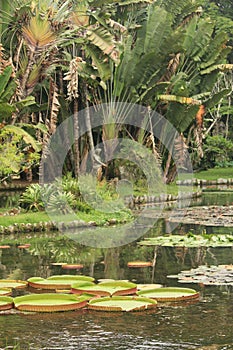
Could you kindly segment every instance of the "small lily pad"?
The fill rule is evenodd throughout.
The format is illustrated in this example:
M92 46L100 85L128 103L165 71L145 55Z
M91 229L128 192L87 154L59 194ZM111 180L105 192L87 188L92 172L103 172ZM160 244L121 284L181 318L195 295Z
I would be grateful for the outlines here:
M66 264L62 265L62 268L65 269L82 269L83 267L83 265L81 264Z
M127 312L136 311L140 311L149 309L156 308L157 304L158 303L154 300L147 298L141 297L137 297L123 296L125 297L119 296L115 296L111 297L108 297L93 299L89 301L88 306L89 309L100 311L107 311L111 312L118 311L122 312L123 311Z
M209 267L204 265L202 266L197 267L199 268L188 270L190 271L181 271L177 276L179 284L180 283L200 283L204 285L232 285L233 281L233 270L232 265L225 265L211 266Z
M152 262L140 261L131 261L133 262L128 262L127 265L129 267L136 268L151 267L153 265Z

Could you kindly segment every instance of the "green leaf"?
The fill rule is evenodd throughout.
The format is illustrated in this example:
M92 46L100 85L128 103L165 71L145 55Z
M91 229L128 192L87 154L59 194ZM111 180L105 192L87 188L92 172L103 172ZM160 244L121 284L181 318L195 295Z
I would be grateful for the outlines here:
M205 107L209 109L213 107L218 104L221 100L223 98L228 95L231 91L230 89L224 89L219 92L213 95L211 98L204 102Z
M32 105L35 104L35 97L31 96L26 97L24 100L22 100L16 103L17 108L21 110L22 109L24 108Z
M9 118L12 114L12 113L16 111L16 110L15 106L8 104L10 103L7 103L3 102L5 103L0 102L0 116L1 120L6 119L4 118Z
M17 86L16 82L13 79L8 85L5 90L6 91L2 93L4 94L2 94L0 99L4 102L9 102L9 101L15 93Z
M12 72L12 68L13 67L10 66L6 67L2 74L0 76L0 99L2 95L5 90L6 87L11 77Z
M12 132L17 135L22 136L24 140L26 143L31 145L36 152L39 152L41 149L41 147L35 139L27 132L23 129L17 126L11 125L7 125L3 128L6 130Z

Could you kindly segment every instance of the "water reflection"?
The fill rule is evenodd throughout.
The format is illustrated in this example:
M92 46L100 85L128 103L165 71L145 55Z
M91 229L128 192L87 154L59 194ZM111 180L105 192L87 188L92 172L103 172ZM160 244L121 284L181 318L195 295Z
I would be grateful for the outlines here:
M106 349L113 350L117 349L128 350L187 350L232 350L233 308L232 289L221 287L202 287L198 285L181 285L188 287L194 287L200 291L202 296L201 300L194 304L159 307L156 312L144 312L129 314L122 313L112 314L82 310L70 312L51 314L41 314L17 313L11 311L9 315L0 315L0 349L6 349L6 344L13 345L17 339L20 343L22 349L27 350L30 343L31 349L98 350ZM231 264L233 260L233 250L229 248L181 248L161 247L156 252L156 259L154 267L140 268L127 268L127 262L136 260L147 261L153 261L155 254L155 247L138 246L136 242L120 247L108 249L96 249L83 246L65 236L54 233L44 233L39 236L34 234L24 234L8 237L2 237L2 243L11 245L10 249L0 249L0 279L26 279L33 276L47 277L56 274L85 274L93 276L97 279L110 278L132 280L138 283L159 283L170 286L176 286L178 281L165 277L169 274L176 274L184 270L204 264ZM158 236L167 232L166 220L159 219L154 227L145 236ZM65 270L60 266L53 266L53 262L80 263L85 266L80 270ZM190 230L198 231L198 227L183 225L179 225L174 232L182 234ZM21 250L18 245L30 242L30 248ZM224 228L215 228L219 230Z

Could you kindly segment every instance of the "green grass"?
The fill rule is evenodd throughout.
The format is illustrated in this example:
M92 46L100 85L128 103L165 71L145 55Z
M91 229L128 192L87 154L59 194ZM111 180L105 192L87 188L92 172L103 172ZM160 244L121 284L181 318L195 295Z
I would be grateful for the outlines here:
M23 213L12 216L0 216L0 225L3 226L8 226L12 225L16 223L33 223L46 222L51 221L47 214L44 212L26 212L28 213Z
M122 211L110 213L91 211L90 213L86 213L80 212L76 213L77 217L75 220L81 220L87 222L91 221L95 221L98 225L102 225L111 219L115 219L119 222L128 221L133 218L130 210L122 210ZM28 212L10 216L0 216L0 226L4 226L6 227L12 225L16 223L32 223L47 222L52 221L50 217L44 212ZM60 216L60 217L56 218L59 222L59 218L61 218L61 220L66 222L74 220L74 215L65 215L64 217Z
M203 171L199 171L201 172L194 173L194 177L198 179L211 180L216 180L220 178L226 178L224 179L233 178L233 168L229 168L229 167L227 168L216 168L210 169Z

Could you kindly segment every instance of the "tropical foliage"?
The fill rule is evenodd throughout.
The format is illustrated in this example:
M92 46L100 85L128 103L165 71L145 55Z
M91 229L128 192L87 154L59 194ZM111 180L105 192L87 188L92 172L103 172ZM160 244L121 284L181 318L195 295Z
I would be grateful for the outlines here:
M232 72L230 39L233 23L230 3L199 0L170 1L134 0L116 2L104 0L60 1L56 0L46 1L8 0L0 3L0 32L1 36L0 57L0 128L1 145L7 144L4 159L8 158L1 172L0 177L4 178L14 173L19 174L34 167L38 174L38 159L59 125L72 114L74 118L74 142L66 158L63 171L77 177L86 166L88 152L92 151L92 161L99 169L98 178L119 176L119 163L102 161L94 148L98 143L122 136L133 139L147 147L165 170L165 181L171 181L178 167L182 167L182 162L175 166L171 156L175 150L178 158L184 162L190 146L197 167L204 151L203 145L206 129L210 135L221 122L227 122L228 131L223 136L227 138L232 136L229 131L231 125L232 105L231 101L232 87ZM88 132L80 137L80 111L88 107L106 102L111 103L112 108L116 107L115 101L141 104L158 112L170 121L180 134L168 151L154 136L154 125L151 125L150 132L144 132L124 124L124 118L116 122L107 118L105 125L92 130L92 122L87 108L85 114L85 121ZM142 120L142 125L148 124L148 116ZM162 130L167 136L170 130Z

